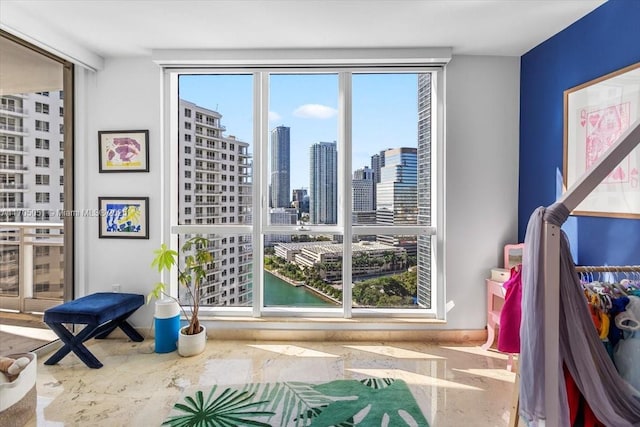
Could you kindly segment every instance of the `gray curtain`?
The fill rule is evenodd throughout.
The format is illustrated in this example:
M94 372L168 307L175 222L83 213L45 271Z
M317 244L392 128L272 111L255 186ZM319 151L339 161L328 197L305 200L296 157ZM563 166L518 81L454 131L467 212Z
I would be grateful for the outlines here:
M640 426L640 394L621 378L606 351L592 322L579 278L575 270L566 235L562 232L560 250L560 280L559 365L557 369L559 381L558 398L560 405L559 420L546 420L544 397L545 350L544 345L544 282L542 237L544 220L561 227L570 213L563 204L556 204L547 209L540 207L532 214L527 228L523 258L522 283L523 289L522 308L520 369L520 416L531 426L537 426L544 419L546 426L569 426L569 412L562 366L565 365L596 416L601 422L614 427Z

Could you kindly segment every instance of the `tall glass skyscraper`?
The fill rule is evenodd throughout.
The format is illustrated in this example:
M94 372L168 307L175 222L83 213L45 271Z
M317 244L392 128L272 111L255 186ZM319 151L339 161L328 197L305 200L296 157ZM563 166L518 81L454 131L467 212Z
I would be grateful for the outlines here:
M320 142L312 145L310 149L310 219L312 224L337 224L337 148L335 140L334 142Z
M283 207L288 208L290 205L290 127L279 126L271 131L271 171L270 194L270 207L274 208Z
M389 149L384 152L384 162L385 166L381 167L380 181L377 185L377 199L376 222L381 225L416 225L418 212L417 191L417 148L403 147L399 148ZM416 255L417 250L415 236L379 235L378 241L391 245L404 247L409 255Z

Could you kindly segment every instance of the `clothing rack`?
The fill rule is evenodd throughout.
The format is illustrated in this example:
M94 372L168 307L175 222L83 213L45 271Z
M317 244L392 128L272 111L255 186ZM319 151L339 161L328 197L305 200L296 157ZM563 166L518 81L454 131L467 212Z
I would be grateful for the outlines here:
M625 266L576 266L576 272L606 272L613 273L636 272L640 272L640 265L629 265Z
M541 252L541 275L544 279L544 359L545 363L544 374L544 397L547 425L555 425L560 415L560 402L557 397L559 387L558 368L560 359L559 350L559 318L560 252L561 226L544 219ZM552 210L556 208L560 211L572 212L606 177L615 167L629 155L636 146L640 145L640 120L636 120L619 138L609 149L605 155L562 196L558 202L547 209Z

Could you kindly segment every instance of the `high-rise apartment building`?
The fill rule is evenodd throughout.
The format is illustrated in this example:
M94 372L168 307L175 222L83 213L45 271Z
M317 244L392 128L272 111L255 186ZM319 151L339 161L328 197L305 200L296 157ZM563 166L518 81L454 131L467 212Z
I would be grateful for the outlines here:
M44 221L61 223L62 219L56 214L62 208L64 194L62 184L64 156L63 111L63 91L11 95L0 97L0 222L25 222Z
M409 147L387 149L384 153L384 162L385 166L381 167L380 180L377 186L377 199L376 222L381 225L416 225L418 209L417 194L417 149ZM403 246L411 256L416 254L416 237L391 235L378 236L378 240L384 243Z
M62 91L43 92L5 95L0 98L0 222L30 223L39 222L60 225L38 229L54 239L61 236L63 218L60 214L64 200L63 176L64 158L64 112L63 107L64 95ZM63 263L64 249L61 243L43 240L41 245L34 245L24 249L22 261L32 265L34 295L59 298L63 292ZM6 295L18 295L19 256L17 246L2 246L0 250L0 293Z
M310 219L312 224L337 224L337 148L335 140L334 142L319 142L311 146L310 151Z
M226 129L221 123L222 114L180 99L179 110L179 191L178 216L180 224L250 224L252 203L251 158L248 152L249 144L230 136L222 135ZM221 306L251 305L251 277L252 255L250 236L231 236L209 235L210 246L214 259L214 264L207 276L207 286L203 288L205 305Z
M279 126L271 131L271 171L270 194L270 207L275 208L281 207L286 208L290 208L290 127Z
M432 183L431 176L431 140L431 73L418 74L418 132L417 151L418 161L420 165L418 169L418 192L417 196L418 204L418 225L432 226L431 205L431 187ZM431 309L431 285L432 281L431 270L431 236L422 236L418 237L417 251L418 273L417 299L420 306Z

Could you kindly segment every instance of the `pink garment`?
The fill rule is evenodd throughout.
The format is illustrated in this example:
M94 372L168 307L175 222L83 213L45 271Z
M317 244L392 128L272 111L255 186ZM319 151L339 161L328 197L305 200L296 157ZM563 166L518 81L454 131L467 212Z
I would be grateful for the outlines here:
M521 265L512 268L510 279L506 281L503 285L506 291L504 304L500 314L500 323L498 339L498 350L507 353L520 353L520 335L521 313L522 288L521 275Z

